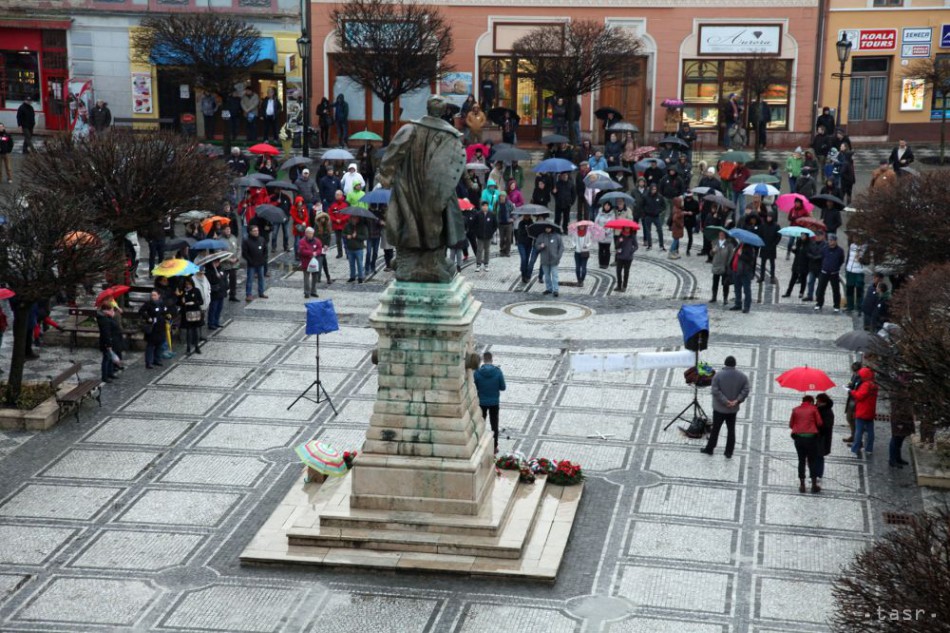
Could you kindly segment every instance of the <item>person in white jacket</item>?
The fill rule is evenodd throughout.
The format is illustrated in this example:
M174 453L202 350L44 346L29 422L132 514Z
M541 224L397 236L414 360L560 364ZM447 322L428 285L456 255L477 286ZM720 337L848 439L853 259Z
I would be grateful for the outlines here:
M614 230L604 228L606 223L616 218L610 203L604 203L599 210L595 220L596 224L602 228L605 236L600 239L598 249L598 261L600 269L608 269L610 262L610 247L614 240Z
M365 180L358 170L358 165L355 163L350 163L347 168L346 172L341 179L344 195L348 195L354 188L354 183L359 182L363 185L364 189L366 185Z
M576 278L580 287L584 287L584 281L587 274L587 268L592 242L587 225L582 224L576 227L576 232L572 237L574 249L574 257Z
M849 245L846 257L845 270L846 312L851 312L856 309L860 310L864 294L864 284L865 270L861 260L865 257L866 246L858 243L854 239L853 232L847 232Z

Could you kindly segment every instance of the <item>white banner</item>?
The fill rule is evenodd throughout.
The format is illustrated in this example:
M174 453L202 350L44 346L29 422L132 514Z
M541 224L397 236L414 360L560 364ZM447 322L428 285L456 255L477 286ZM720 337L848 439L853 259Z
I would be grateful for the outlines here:
M630 354L598 354L576 353L571 354L571 370L576 373L606 373L667 368L690 367L695 363L695 353L688 350L670 352L646 352Z

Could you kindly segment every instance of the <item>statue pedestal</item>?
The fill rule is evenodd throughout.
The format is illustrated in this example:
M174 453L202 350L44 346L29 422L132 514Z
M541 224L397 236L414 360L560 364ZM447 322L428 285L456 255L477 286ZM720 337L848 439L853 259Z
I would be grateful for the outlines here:
M310 483L300 479L240 556L246 564L272 563L438 571L555 580L584 487L549 486L541 475L533 485L520 483L517 471L494 472L493 437L480 412L471 368L477 365L471 328L481 305L471 296L471 284L458 275L449 284L394 282L386 289L369 322L379 335L377 354L379 389L363 447L352 470L345 477Z

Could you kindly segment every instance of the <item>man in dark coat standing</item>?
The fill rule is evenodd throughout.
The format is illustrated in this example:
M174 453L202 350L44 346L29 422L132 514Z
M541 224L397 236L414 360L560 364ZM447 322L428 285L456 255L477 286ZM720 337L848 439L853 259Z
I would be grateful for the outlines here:
M101 99L97 101L90 114L91 123L96 133L102 133L112 124L112 114L106 102Z
M17 110L16 118L17 124L21 129L24 136L23 147L23 153L27 153L34 149L32 142L33 131L35 127L36 119L31 97L27 96Z
M904 139L900 139L897 146L892 151L889 158L889 162L898 176L903 176L902 169L914 162L914 156L913 152Z
M727 440L724 454L727 459L731 459L735 448L735 426L737 414L741 405L748 397L750 390L748 377L742 372L736 369L736 360L733 356L729 356L724 360L725 367L714 375L711 384L711 393L713 401L713 427L706 445L700 452L712 456L718 442L718 437L724 422L727 427Z

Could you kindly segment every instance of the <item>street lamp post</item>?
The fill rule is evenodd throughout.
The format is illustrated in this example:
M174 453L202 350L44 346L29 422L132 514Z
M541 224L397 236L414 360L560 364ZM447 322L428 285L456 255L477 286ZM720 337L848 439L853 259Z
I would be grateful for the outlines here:
M311 41L305 28L303 35L297 39L297 46L302 66L303 127L302 136L302 156L309 157L310 101L310 69L309 60L311 52Z
M845 74L845 66L849 58L852 47L852 43L845 34L842 34L841 39L836 42L836 51L840 66L838 73L833 73L832 76L839 79L839 86L836 115L837 125L841 128L842 108L843 82L845 78L850 78L851 74ZM833 130L827 132L833 134Z

